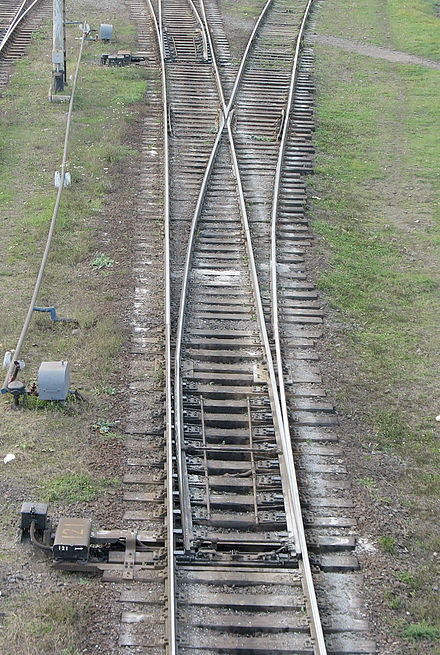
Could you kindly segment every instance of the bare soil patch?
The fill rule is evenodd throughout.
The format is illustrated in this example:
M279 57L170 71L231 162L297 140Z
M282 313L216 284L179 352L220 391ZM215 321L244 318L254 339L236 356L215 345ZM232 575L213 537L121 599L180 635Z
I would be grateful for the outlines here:
M424 66L436 70L440 70L440 63L424 57L421 57L366 43L361 43L348 39L326 35L315 35L311 40L318 43L338 48L350 52L354 52L361 55L386 60L392 62L404 64L412 64Z

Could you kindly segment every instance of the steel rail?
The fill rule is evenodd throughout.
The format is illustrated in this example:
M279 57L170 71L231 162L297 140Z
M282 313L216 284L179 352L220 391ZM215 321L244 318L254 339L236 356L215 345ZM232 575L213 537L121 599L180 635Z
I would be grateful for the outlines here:
M5 33L0 44L0 53L14 30L14 26L16 23L27 1L28 0L23 0L19 6L16 10L11 20L10 21Z
M281 177L289 126L289 119L293 103L298 70L298 66L304 32L313 2L313 0L309 0L307 4L298 34L294 55L288 99L285 112L285 119L282 131L274 185L272 210L271 215L271 261L270 265L271 277L271 305L273 334L275 345L278 384L285 434L287 439L291 444L291 439L288 410L285 389L279 327L278 299L277 282L276 231L279 199L281 188ZM301 510L297 516L300 544L302 556L301 563L305 585L304 589L311 613L311 628L315 643L315 655L325 655L327 651L325 643L312 575ZM295 502L300 503L298 488L295 483ZM292 464L294 471L294 462Z
M180 367L183 334L185 319L185 311L191 262L197 227L212 170L221 140L243 73L245 64L259 27L273 0L268 0L249 38L231 95L229 103L225 106L224 96L209 30L205 27L210 44L213 62L219 87L219 92L222 102L222 116L201 185L191 225L187 248L180 300L176 337L175 363L174 412L176 447L176 453L179 475L179 483L183 492L180 498L183 540L185 548L190 548L193 534L188 480L185 471L186 465L183 444L183 426L182 387ZM191 7L196 11L193 1L189 0ZM206 12L203 17L206 19Z
M227 114L227 108L225 99L224 95L223 86L221 80L213 43L211 34L209 29L208 22L206 14L205 7L203 0L200 0L200 3L202 12L202 16L200 19L202 23L204 32L212 54L212 58L218 92L220 96L222 106L223 114L226 118ZM194 9L198 14L197 10L194 6L193 0L189 0Z
M267 1L260 14L252 32L249 38L245 49L231 94L231 97L226 112L226 119L229 113L232 109L241 79L244 71L244 67L248 59L249 53L262 22L266 15L269 8L273 2L273 0L267 0ZM206 14L203 0L201 1L206 19ZM209 31L208 25L208 21L206 21L207 30Z
M175 355L174 412L176 444L176 457L180 474L186 469L183 442L183 430L182 383L180 371L180 365L185 314L186 299L191 262L191 258L195 241L197 225L206 193L208 184L223 134L225 121L223 115L205 172L190 231L187 249L178 319ZM182 482L182 495L180 499L182 516L182 530L185 549L189 550L193 537L192 516L189 498L189 484L186 474Z
M224 114L229 118L230 108L232 107L238 88L240 79L244 70L244 65L241 65L235 82L228 107L225 106L223 87L218 67L216 62L215 51L204 4L204 0L200 0L204 23L215 66L215 70L218 89L224 106ZM286 513L288 531L295 541L295 546L298 553L300 546L297 534L297 528L294 516L295 513L292 495L288 494L285 500L289 507ZM250 233L245 202L241 202L241 197L244 196L238 167L234 168L234 172L236 176L239 189L240 201L240 209L244 214L244 228L246 235ZM252 33L246 48L246 58L250 50L251 44L254 40L263 19L272 1L270 0L266 4ZM265 348L266 358L271 356L271 352L270 347L266 349L266 336L268 345L267 330L264 336L262 331L266 329L264 320L259 326ZM235 146L232 131L228 129L228 137L231 149L235 154ZM254 261L253 253L249 252L249 242L247 241L248 258L250 262ZM272 393L273 385L269 386L271 398L272 406L276 401ZM280 463L284 471L285 476L287 476L286 464L283 458ZM261 293L258 287L258 291L255 297L255 301L257 305L261 297ZM279 412L276 411L277 419L277 425L281 425ZM258 286L258 278L254 277L252 282L256 281ZM238 161L236 155L234 159ZM280 434L280 428L277 433Z
M16 22L27 1L28 0L23 0L19 6L16 10L11 20L10 21L3 38L0 44L0 53L3 48L10 35L14 28L14 25Z
M274 409L274 424L280 435L286 471L289 483L288 490L288 503L290 511L286 512L286 516L290 515L295 526L293 531L298 551L307 555L307 550L302 549L297 534L298 516L302 525L302 518L291 444L286 435L283 414L279 397L275 371L263 311L249 225L237 158L231 128L232 108L250 48L263 18L273 0L268 0L250 38L236 79L228 106L226 108L221 83L218 91L222 99L223 116L205 172L191 226L187 249L180 301L176 343L175 364L175 394L174 398L177 457L181 472L183 468L183 436L182 395L180 369L180 364L188 283L197 226L208 184L220 142L226 125L233 161L233 166L239 192L240 206L247 247L260 331L263 340L270 380L271 398ZM182 525L185 547L190 546L192 531L192 520L190 508L186 507L182 514L185 518ZM318 623L312 611L312 622L318 626L313 629L316 645L315 649L316 655L324 655L327 651L319 643L319 634L322 630L318 613ZM214 62L215 56L203 4L201 1L205 24ZM312 585L312 593L307 592L307 599L314 596L314 589ZM220 79L217 68L216 76L219 83ZM186 500L189 504L189 492Z
M5 34L0 44L0 54L7 43L10 37L21 22L33 7L38 4L41 0L34 0L30 6L21 14L20 13L27 1L28 0L23 0L20 6L17 10L10 24L7 29Z
M261 294L257 275L247 212L238 164L233 136L230 127L230 114L235 98L243 71L245 62L242 61L233 89L228 107L224 109L228 125L228 135L233 161L234 172L237 183L244 230L246 236L248 256L251 268L251 275L258 312L260 333L263 341L266 357L270 381L269 385L275 422L281 442L283 454L281 465L289 482L286 501L288 511L286 513L289 534L294 538L297 552L303 552L298 534L302 524L302 516L293 457L291 446L290 435L283 435L284 425L284 419L278 394L272 354L267 333L261 301ZM224 98L221 80L216 62L215 53L203 0L200 1L206 31L215 64L216 77L220 95ZM270 0L266 4L252 33L245 51L247 57L259 27L272 1ZM293 470L293 475L289 472Z
M292 478L293 455L290 444L286 442L286 438L272 354L269 340L261 297L261 293L256 266L251 234L237 156L232 133L231 123L233 116L233 112L229 115L227 127L234 173L236 179L243 227L246 239L246 246L251 276L251 281L257 310L256 315L263 343L269 377L268 385L272 408L275 429L275 433L280 435L282 457L280 454L281 466L287 476L289 484L285 490L287 494L285 501L287 505L286 517L288 532L291 538L295 540L296 551L301 553L298 524L298 508L293 490L296 483L296 477Z
M158 16L156 16L151 0L146 0L153 20L158 44L161 63L162 96L163 112L164 174L164 256L165 278L165 347L166 425L167 513L167 594L168 601L166 630L167 634L166 646L168 655L176 655L177 651L176 638L176 605L175 582L174 508L173 491L173 428L171 376L171 305L170 282L170 187L169 164L168 113L168 102L166 76L162 16L162 0L159 0L158 9Z
M302 556L301 561L303 586L311 617L311 630L314 641L315 655L326 655L326 648L310 564L306 540L292 447L284 384L279 332L278 311L276 321L273 326L274 339L276 346L276 361L278 376L276 374L268 337L255 262L247 212L231 126L232 114L227 110L227 127L235 177L237 182L243 225L246 237L248 257L257 310L257 316L265 350L270 382L269 388L272 396L272 405L275 409L274 421L283 442L284 466L289 482L289 504L293 519L289 527L294 529L295 542ZM309 0L305 8L298 34L292 68L288 99L277 166L273 205L277 207L280 189L282 162L287 137L288 121L293 101L294 90L296 82L299 56L306 23L309 15L313 0ZM272 211L271 232L271 278L273 287L273 274L276 282L276 245L274 213ZM214 63L216 59L203 0L200 1ZM237 76L229 107L234 101L239 81ZM216 67L216 77L221 87L220 76ZM278 393L277 377L282 379ZM220 94L223 99L223 92L220 88ZM269 6L268 2L263 11ZM250 46L248 42L247 53Z
M75 94L85 37L85 31L83 31L81 39L80 48L75 72L72 87L67 119L60 176L60 183L51 220L46 244L35 285L32 297L25 321L8 370L1 391L2 395L8 392L8 386L14 367L14 360L18 360L21 350L24 341L34 312L34 308L41 285L51 245L64 186L68 147L72 118L72 114Z
M198 23L199 23L203 44L203 57L204 61L208 61L208 46L207 39L202 21L194 5L193 0L188 0L189 3L192 9Z
M168 104L165 59L163 45L162 0L159 3L159 29L160 47L162 62L162 87L164 91L164 140L165 160L164 164L165 176L165 244L166 260L165 265L166 287L166 377L167 449L167 454L169 448L169 471L171 471L170 480L172 480L172 448L173 426L171 378L171 323L170 268L169 238L170 234L169 195L169 150L168 127ZM184 534L184 544L191 542L192 528L192 518L189 503L189 491L186 461L183 455L183 445L182 434L178 427L183 424L183 419L180 398L181 400L182 392L180 379L174 379L174 433L176 441L176 458L178 473L179 494L181 506L181 521ZM191 0L188 0L201 27L202 39L204 43L204 58L206 61L208 55L206 37L199 17ZM210 161L212 166L215 156L211 154Z

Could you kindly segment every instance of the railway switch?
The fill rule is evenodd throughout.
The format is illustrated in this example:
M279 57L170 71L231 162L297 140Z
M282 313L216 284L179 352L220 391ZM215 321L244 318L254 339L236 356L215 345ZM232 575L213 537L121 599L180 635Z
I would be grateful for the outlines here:
M59 560L78 561L87 561L89 557L90 542L91 534L91 523L90 519L73 518L61 518L58 524L53 545L53 556L55 561Z
M51 554L54 568L69 571L78 571L94 574L110 570L123 574L124 579L134 579L138 567L161 567L164 559L164 539L138 530L92 530L92 523L90 518L64 517L59 520L57 527L53 530L51 521L47 515L48 505L42 503L26 502L22 504L20 528L22 539L29 538L32 545Z
M126 50L122 50L114 54L105 53L101 54L100 63L101 66L110 66L108 67L120 66L118 67L126 66L132 63L139 63L146 60L146 52L136 52L132 53Z

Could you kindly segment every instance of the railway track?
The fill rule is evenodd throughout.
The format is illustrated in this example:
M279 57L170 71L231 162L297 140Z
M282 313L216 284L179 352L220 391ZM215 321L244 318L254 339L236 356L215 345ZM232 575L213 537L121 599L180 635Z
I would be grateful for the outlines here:
M312 169L313 97L312 52L301 44L312 1L267 0L239 65L233 63L217 0L132 0L131 11L139 33L139 45L146 55L151 113L145 118L143 151L145 188L138 200L139 228L135 235L135 288L129 409L125 420L127 469L123 482L125 551L113 549L104 568L104 580L121 585L119 647L123 653L149 652L153 655L236 653L324 655L373 655L375 648L362 613L349 484L337 441L335 413L322 388L315 343L322 334L322 314L315 287L307 276L306 254L312 238L304 213L307 175ZM24 24L23 13L37 4L12 9L5 25L0 65L20 55L42 11ZM165 358L162 321L153 326L149 312L158 314L165 299ZM156 258L163 237L164 261ZM164 222L156 215L161 203ZM165 443L163 431L163 403L165 407Z
M359 603L361 581L357 571L348 484L334 433L335 415L322 390L314 344L321 334L322 317L313 285L307 279L304 251L312 239L304 216L305 176L311 169L313 110L310 51L305 50L292 67L292 55L308 3L269 0L240 67L232 65L217 2L163 1L131 4L134 19L142 29L142 47L151 54L151 67L162 65L162 99L157 84L149 100L156 112L163 108L163 125L148 117L146 152L155 158L149 169L157 183L164 171L163 203L165 252L162 288L159 265L150 266L156 240L152 229L158 192L151 180L142 200L148 233L140 230L133 343L133 405L129 413L129 433L124 526L137 531L142 550L134 547L131 567L121 560L104 578L123 582L120 645L126 652L183 653L298 653L371 654L375 652ZM160 371L161 330L146 328L146 281L152 269L164 293L166 354L164 363L166 446L161 439L161 418L151 408L139 413L139 396L147 391L161 404L162 383L145 383L141 361ZM167 619L163 624L162 597L166 597ZM149 432L139 423L149 414ZM317 585L322 622L316 601L314 580Z
M46 19L50 16L51 4L46 0L23 0L18 3L14 0L3 0L0 4L0 88L8 83L11 73L13 61L24 55L26 47L30 40L33 32L41 26L42 21Z
M186 259L177 332L174 390L174 419L182 536L182 550L176 558L177 578L169 592L169 607L177 609L176 630L180 652L305 652L326 653L305 542L301 537L302 521L290 443L286 442L271 352L268 339L236 150L232 134L230 109L238 87L234 87L228 108L225 104L220 77L216 69L224 115L196 207ZM252 38L263 46L271 44L281 12L272 12L269 2L259 30ZM278 574L292 566L302 575L286 575L279 581L267 574L268 569L276 568ZM252 96L258 93L259 74L251 87ZM262 57L252 43L253 56ZM176 531L170 520L168 530ZM249 68L249 58L242 61ZM197 572L188 575L195 565Z

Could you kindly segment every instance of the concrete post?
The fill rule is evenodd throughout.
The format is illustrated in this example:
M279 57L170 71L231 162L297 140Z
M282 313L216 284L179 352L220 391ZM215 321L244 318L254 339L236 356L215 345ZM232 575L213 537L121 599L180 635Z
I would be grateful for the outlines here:
M64 89L64 12L63 10L64 0L53 0L53 48L52 53L53 75L53 90L55 93Z

